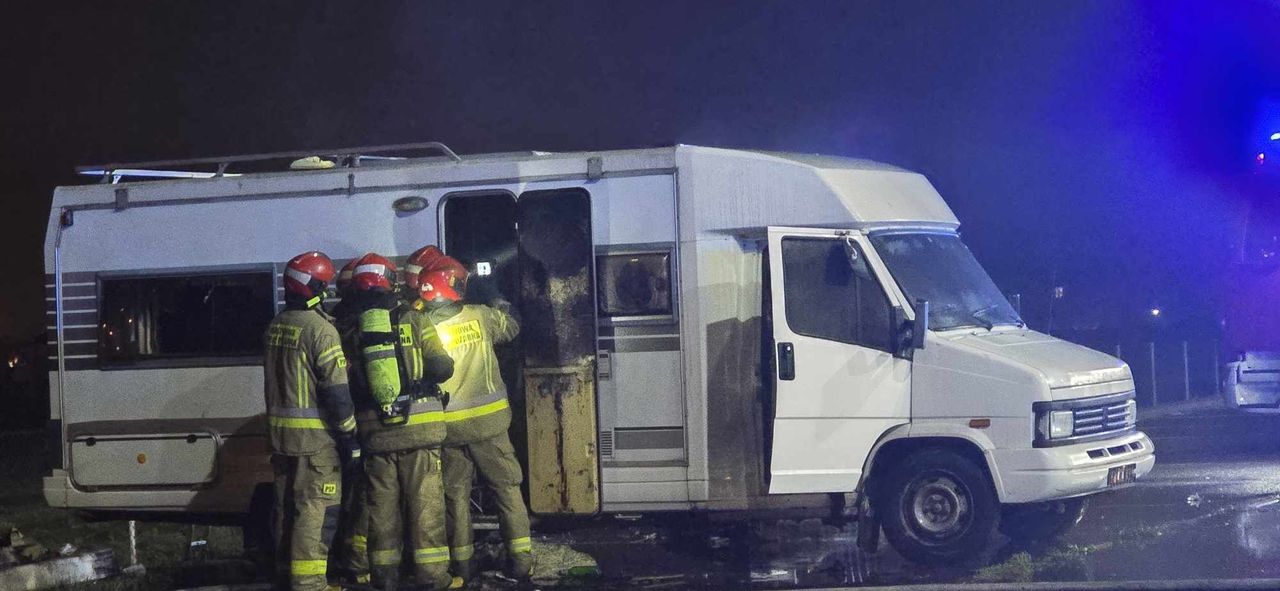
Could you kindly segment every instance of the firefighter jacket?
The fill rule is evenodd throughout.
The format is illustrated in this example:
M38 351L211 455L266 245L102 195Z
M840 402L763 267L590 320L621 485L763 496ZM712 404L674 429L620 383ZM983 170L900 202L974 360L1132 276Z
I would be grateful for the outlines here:
M461 445L485 440L506 432L510 426L511 414L506 387L501 376L494 345L510 342L519 332L519 323L505 308L510 305L505 303L499 307L453 304L431 307L430 313L445 349L454 361L454 374L441 387L450 394L445 416L448 431L446 445Z
M348 332L344 334L343 343L351 359L350 372L361 446L373 453L381 453L440 446L445 436L443 401L436 385L452 376L454 364L442 347L434 326L425 312L417 311L404 305L392 310L392 317L400 342L397 358L408 386L414 383L421 387L419 396L411 403L406 421L399 424L384 424L370 389L361 356L359 322L349 323Z
M276 316L269 325L265 335L264 374L265 394L270 439L274 453L292 456L307 456L334 449L336 445L335 437L344 434L353 434L356 426L348 384L346 361L338 333L330 317L318 308L308 309L287 309Z

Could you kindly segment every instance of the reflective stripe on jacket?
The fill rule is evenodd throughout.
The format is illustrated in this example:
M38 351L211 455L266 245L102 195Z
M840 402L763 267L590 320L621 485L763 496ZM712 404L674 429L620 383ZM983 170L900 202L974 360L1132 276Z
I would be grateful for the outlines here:
M274 318L265 333L264 368L265 398L271 444L274 453L286 455L312 455L335 445L334 435L341 432L352 433L356 426L348 384L345 358L338 334L329 317L317 309L304 310L286 310Z
M445 438L443 403L439 397L426 397L413 401L406 422L395 425L384 425L366 383L361 363L351 363L351 374L353 394L358 406L357 418L362 445L375 453L440 446ZM399 362L409 380L422 382L424 393L433 392L432 385L447 379L453 372L453 363L442 347L427 313L406 308L401 309L396 323L401 345ZM359 330L355 329L345 336L344 343L353 359L360 359Z
M507 431L512 417L504 384L493 345L511 342L519 333L519 324L513 316L502 309L480 305L455 306L432 309L432 318L436 320L436 330L445 349L454 361L454 374L441 386L449 395L449 403L445 412L445 419L448 430L446 445L459 445L487 439Z

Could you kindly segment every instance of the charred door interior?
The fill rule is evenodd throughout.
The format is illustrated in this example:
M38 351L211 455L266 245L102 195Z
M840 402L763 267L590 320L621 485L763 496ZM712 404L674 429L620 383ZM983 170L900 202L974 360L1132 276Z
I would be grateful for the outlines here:
M486 281L514 304L520 315L521 333L517 342L499 348L498 354L515 412L511 437L524 463L532 512L546 514L593 514L600 509L599 463L595 440L597 425L595 370L596 323L589 194L579 189L526 192L518 197L506 192L452 194L443 205L443 245L446 252L468 266L476 280L467 287L472 296Z

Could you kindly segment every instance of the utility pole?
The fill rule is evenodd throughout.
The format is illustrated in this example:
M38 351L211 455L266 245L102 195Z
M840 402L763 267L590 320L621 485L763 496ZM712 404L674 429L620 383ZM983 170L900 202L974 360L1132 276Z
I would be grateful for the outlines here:
M1153 407L1158 404L1157 381L1156 358L1156 347L1154 341L1149 342L1149 352L1150 370L1151 382L1152 404Z
M1184 376L1184 400L1190 400L1189 369L1189 363L1188 342L1184 340L1182 343L1182 349Z

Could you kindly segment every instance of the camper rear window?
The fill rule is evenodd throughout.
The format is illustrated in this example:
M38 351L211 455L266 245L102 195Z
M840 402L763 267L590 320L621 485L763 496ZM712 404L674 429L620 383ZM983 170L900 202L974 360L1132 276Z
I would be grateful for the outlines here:
M651 253L610 254L597 257L598 305L601 316L612 318L656 316L670 316L674 312L671 287L670 252Z
M240 358L261 356L262 352L262 335L274 314L275 290L272 272L267 271L224 274L101 278L101 297L99 355L103 365L127 365L166 360L165 366L203 365Z

